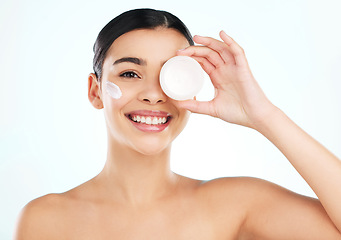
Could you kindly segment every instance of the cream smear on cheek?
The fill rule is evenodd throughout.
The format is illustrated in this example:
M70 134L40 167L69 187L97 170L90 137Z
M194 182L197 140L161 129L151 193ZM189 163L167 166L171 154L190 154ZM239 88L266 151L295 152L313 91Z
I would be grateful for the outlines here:
M122 93L119 87L115 84L111 82L107 81L106 82L106 91L113 99L117 99L121 98L122 94Z

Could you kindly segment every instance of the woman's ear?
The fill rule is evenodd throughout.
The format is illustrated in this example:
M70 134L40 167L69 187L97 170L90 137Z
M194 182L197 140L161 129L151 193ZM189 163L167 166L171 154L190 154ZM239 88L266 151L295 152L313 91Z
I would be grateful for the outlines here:
M103 108L103 104L101 90L100 84L97 79L96 75L94 73L90 73L88 77L88 98L92 105L97 109L101 109Z

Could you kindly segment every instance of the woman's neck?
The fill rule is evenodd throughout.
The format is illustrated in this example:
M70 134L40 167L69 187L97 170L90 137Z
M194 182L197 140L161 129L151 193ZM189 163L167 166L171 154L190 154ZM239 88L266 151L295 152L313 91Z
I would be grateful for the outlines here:
M127 146L117 143L113 143L108 145L107 160L103 169L96 179L99 189L103 190L103 194L109 199L113 199L124 202L133 206L144 205L152 202L165 196L175 189L181 177L170 170L170 146L155 154L151 155L145 155Z

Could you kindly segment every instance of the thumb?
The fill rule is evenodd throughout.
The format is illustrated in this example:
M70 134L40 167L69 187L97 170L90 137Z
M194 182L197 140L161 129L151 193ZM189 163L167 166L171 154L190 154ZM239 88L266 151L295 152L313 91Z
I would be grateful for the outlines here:
M211 109L211 102L202 101L190 100L187 100L183 101L178 101L177 103L180 108L184 108L194 113L204 114L213 116L212 113L213 112Z

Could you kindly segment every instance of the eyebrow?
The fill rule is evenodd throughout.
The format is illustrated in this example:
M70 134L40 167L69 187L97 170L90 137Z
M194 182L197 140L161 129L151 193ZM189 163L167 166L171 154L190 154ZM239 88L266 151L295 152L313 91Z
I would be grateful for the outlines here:
M122 58L121 58L115 61L113 64L114 65L125 62L128 62L133 63L139 65L146 65L146 61L142 59L133 57L124 57Z

